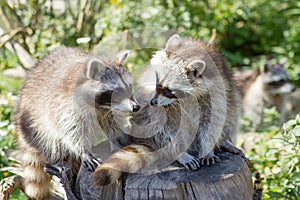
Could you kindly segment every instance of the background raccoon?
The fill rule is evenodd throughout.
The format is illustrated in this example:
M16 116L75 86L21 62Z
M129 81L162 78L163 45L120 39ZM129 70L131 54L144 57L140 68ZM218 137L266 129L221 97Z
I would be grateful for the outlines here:
M295 86L291 83L288 75L284 67L285 61L281 60L279 63L271 65L272 64L266 63L261 66L259 70L255 71L247 71L236 73L236 79L240 90L243 96L243 109L244 115L250 119L253 123L254 127L256 127L261 123L263 110L265 108L269 108L275 106L281 115L280 124L286 121L286 100L287 96L295 90Z
M121 151L117 152L94 172L96 184L108 184L113 182L120 176L120 171L137 172L149 167L162 167L176 160L188 169L195 170L205 164L209 165L221 161L214 153L215 148L224 148L229 151L244 157L243 153L233 145L239 128L238 124L240 101L231 70L227 67L223 58L211 44L184 38L174 35L168 41L164 50L156 52L151 61L151 65L141 74L136 98L142 106L142 110L134 115L131 133L134 145L128 146ZM130 159L125 159L127 154Z
M122 141L121 137L122 127L127 125L126 118L129 111L136 111L140 108L133 99L131 95L131 76L126 70L123 65L128 55L129 51L122 52L112 59L103 58L94 56L73 48L62 47L48 55L37 64L30 72L27 77L23 87L20 92L18 104L15 113L15 122L17 130L17 138L20 148L24 153L22 160L24 167L24 180L25 192L30 199L40 199L44 200L50 198L50 176L44 172L44 167L46 163L51 164L64 161L68 162L76 174L82 159L89 159L89 152L93 142L98 138L102 128L109 138L120 146L122 142L126 142L126 138Z

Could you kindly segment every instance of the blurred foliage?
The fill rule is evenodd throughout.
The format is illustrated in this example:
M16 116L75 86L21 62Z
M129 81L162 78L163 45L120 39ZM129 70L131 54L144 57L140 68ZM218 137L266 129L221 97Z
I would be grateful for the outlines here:
M200 1L184 0L161 0L144 1L122 0L18 0L1 0L0 5L0 168L7 166L12 162L7 157L7 150L15 147L13 136L16 132L12 122L12 115L18 91L22 83L21 79L8 78L1 73L7 69L15 68L19 66L26 68L34 62L55 48L62 45L79 47L85 50L107 55L125 48L133 49L127 67L136 75L148 61L155 50L163 47L166 37L171 34L170 29L183 35L208 41L211 37L214 29L217 34L214 42L225 56L230 66L239 69L243 67L256 69L267 59L275 62L286 56L288 60L287 67L290 77L296 85L300 86L300 8L300 2L296 0L222 0L208 0ZM299 117L286 123L281 134L280 127L276 126L280 114L275 109L266 109L263 117L264 122L261 128L255 132L259 141L255 141L255 146L247 155L254 164L254 168L263 175L264 199L297 199L299 195ZM241 125L242 131L249 132L252 128L251 121L244 118ZM9 173L0 171L0 178L7 177ZM22 199L17 192L12 199ZM32 60L23 59L27 53ZM24 52L20 52L20 46Z
M17 98L16 95L21 85L22 81L23 80L10 78L6 77L0 72L0 169L4 167L8 167L13 161L8 159L7 150L16 148L15 137L15 128L12 123L12 119L14 108L15 103ZM0 170L0 179L4 178L11 175L12 173L5 171ZM17 191L12 195L12 199L22 199L21 193Z
M231 66L249 66L256 60L263 55L270 57L288 57L290 67L294 68L300 62L300 40L298 36L300 31L300 2L296 0L264 0L238 1L232 0L218 1L194 1L190 0L182 1L177 0L149 1L115 0L105 1L86 0L82 1L30 0L25 3L16 3L25 1L10 0L12 1L1 1L1 11L0 26L4 32L4 36L12 35L9 41L15 41L22 45L32 56L39 58L51 49L61 45L74 46L79 46L84 49L91 50L102 40L126 30L134 30L155 27L159 29L171 29L182 34L205 40L210 39L213 28L218 33L215 42L221 48ZM291 78L299 80L299 69Z
M253 146L249 152L247 152L247 156L253 164L253 173L259 172L262 176L263 199L298 199L300 195L300 129L300 112L295 118L285 123L279 132L279 128L275 128L267 130L262 130L256 133L252 133L252 137L255 138ZM272 113L270 109L268 112L268 118L279 119L275 116L279 113Z

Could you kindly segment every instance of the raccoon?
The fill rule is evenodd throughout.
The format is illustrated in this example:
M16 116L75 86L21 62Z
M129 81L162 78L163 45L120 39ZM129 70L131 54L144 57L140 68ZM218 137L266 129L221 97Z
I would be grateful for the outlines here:
M150 168L163 167L176 160L186 168L192 170L197 170L202 165L210 165L220 161L219 157L214 154L215 150L221 148L246 158L242 151L234 146L239 125L240 100L232 74L231 70L227 67L223 58L211 44L186 38L181 38L177 35L173 35L167 42L165 49L155 53L148 68L141 74L136 96L137 100L142 107L140 111L134 114L131 133L133 144L114 154L99 167L94 173L94 180L96 184L101 185L110 184L119 178L122 170L129 172L138 172ZM126 154L130 155L127 159Z
M102 130L106 133L107 137L117 145L121 147L126 143L126 138L121 135L123 126L126 128L128 121L124 120L128 117L128 112L134 112L139 110L139 106L133 98L131 94L131 86L132 80L130 74L123 66L128 56L129 51L120 52L115 58L107 58L94 56L75 48L61 47L45 57L34 67L30 71L20 92L14 119L17 131L17 140L20 148L24 153L22 160L24 171L24 190L27 196L31 199L50 199L50 181L51 177L44 172L45 164L51 165L61 162L68 162L72 168L75 175L79 169L82 159L91 159L90 151L93 143L99 136Z
M285 106L286 111L287 111L286 115L287 119L290 119L295 118L296 115L300 113L300 103L299 105L300 99L300 88L296 88L294 92L289 95L288 94L287 100Z
M261 123L263 110L265 108L269 108L275 106L281 115L280 124L282 124L286 119L286 111L285 107L286 99L290 93L292 93L296 88L291 82L287 73L284 67L286 60L282 59L281 61L273 65L268 62L261 66L259 70L255 71L250 71L240 72L236 74L236 78L238 85L243 97L243 109L244 115L252 121L255 128Z

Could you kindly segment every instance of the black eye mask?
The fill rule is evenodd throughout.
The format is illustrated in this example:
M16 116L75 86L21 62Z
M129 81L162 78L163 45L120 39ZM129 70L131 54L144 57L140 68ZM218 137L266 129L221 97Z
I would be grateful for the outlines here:
M107 105L111 105L113 91L111 90L107 90L109 91L106 91L102 93L97 94L95 97L95 103L100 106Z
M162 91L162 95L163 95L168 98L173 99L177 99L177 97L173 92L173 91L168 88L163 88Z

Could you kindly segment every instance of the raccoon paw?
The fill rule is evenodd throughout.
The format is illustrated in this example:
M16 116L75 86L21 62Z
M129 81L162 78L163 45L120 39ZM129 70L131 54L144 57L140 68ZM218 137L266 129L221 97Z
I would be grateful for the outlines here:
M96 168L100 165L101 165L102 161L103 160L99 160L95 158L96 159L83 159L82 162L82 166L90 171L94 172Z
M68 184L71 184L72 186L73 180L73 173L71 167L66 163L60 163L53 165L46 163L44 167L44 171L50 175L58 177L61 183L65 186Z
M221 149L222 149L228 152L233 153L233 154L238 155L244 159L245 161L247 160L245 155L242 150L234 146L230 141L227 140L221 144Z
M100 166L94 171L94 184L99 186L108 185L115 182L120 178L122 174L120 171L113 169L108 166L104 164Z
M212 165L216 163L221 162L221 159L212 152L211 152L205 156L201 158L200 157L200 161L201 165L208 165L206 166Z
M98 166L102 164L102 160L100 159L95 158L92 154L88 152L88 153L83 156L82 159L82 166L90 171L95 171L95 170Z
M187 169L192 170L196 170L200 168L201 167L200 162L201 161L197 158L187 153L182 154L177 160L180 164L181 164Z

